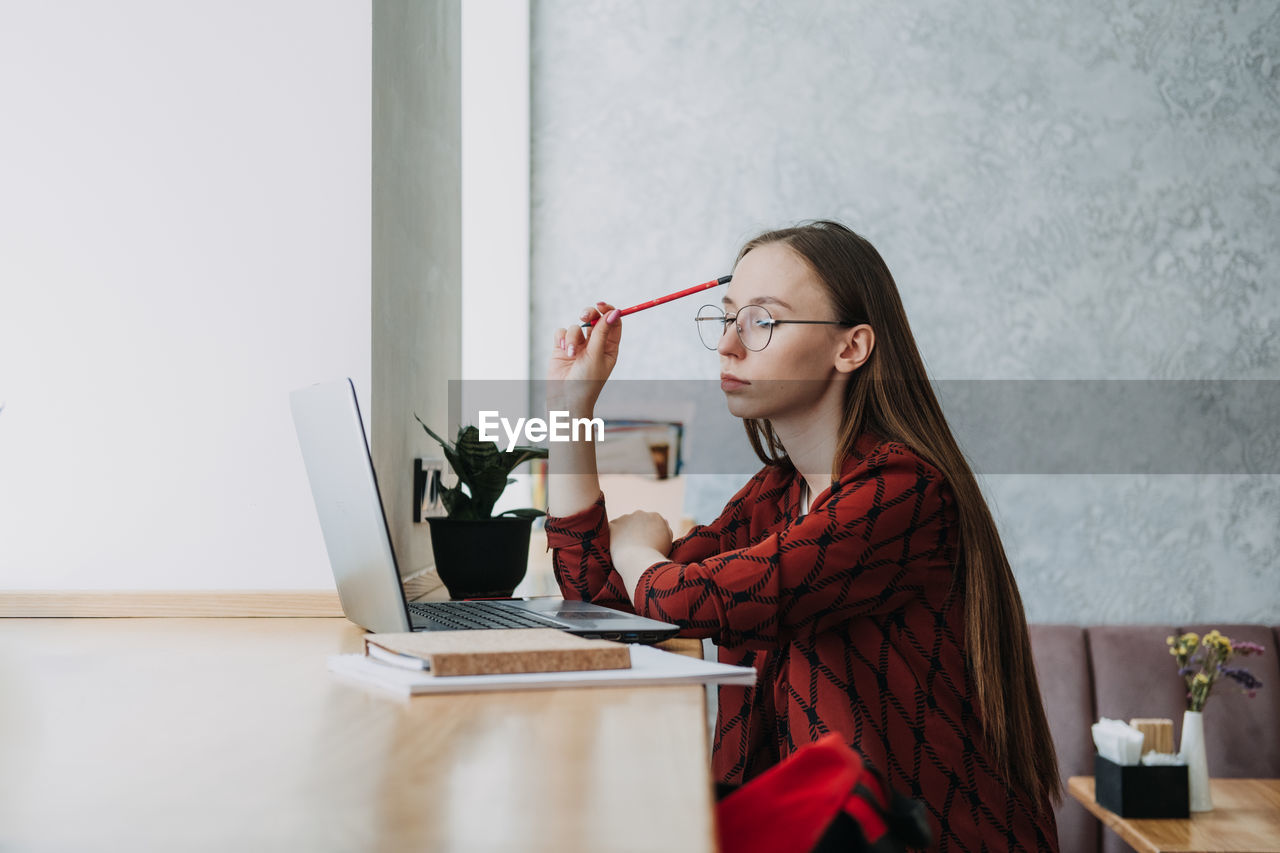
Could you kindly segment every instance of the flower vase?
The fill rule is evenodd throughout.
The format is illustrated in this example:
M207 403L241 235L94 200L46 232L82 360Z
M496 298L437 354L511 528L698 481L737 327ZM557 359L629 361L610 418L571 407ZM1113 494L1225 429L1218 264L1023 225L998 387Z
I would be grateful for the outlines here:
M1188 710L1184 712L1180 753L1187 765L1189 790L1189 807L1192 812L1209 811L1213 809L1210 791L1202 712Z

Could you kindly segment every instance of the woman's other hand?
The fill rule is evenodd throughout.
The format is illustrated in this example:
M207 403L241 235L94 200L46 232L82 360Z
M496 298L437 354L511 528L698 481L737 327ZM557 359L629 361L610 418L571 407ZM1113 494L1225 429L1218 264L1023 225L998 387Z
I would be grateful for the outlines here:
M584 323L599 317L593 327L584 329L576 325L569 329L559 328L555 330L554 343L548 370L548 401L552 408L565 409L575 416L591 414L605 382L610 375L617 361L622 333L619 313L611 304L599 302L593 307L583 309L580 318Z
M672 546L673 536L670 526L661 514L645 511L636 511L616 518L609 522L610 538L609 550L614 568L623 580L624 588L629 598L634 599L635 591L640 579L648 567L666 560Z
M663 516L657 513L645 511L636 511L618 517L609 522L610 536L610 548L614 553L620 549L635 548L649 549L658 552L665 557L670 551L673 541L673 533L668 523Z

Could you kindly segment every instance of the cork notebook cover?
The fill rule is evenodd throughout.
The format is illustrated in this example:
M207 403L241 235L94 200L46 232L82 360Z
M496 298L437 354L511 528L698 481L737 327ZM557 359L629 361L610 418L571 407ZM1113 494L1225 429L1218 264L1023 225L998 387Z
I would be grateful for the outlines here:
M586 639L555 629L534 628L390 633L367 635L365 643L405 657L424 661L426 670L437 676L447 676L616 669L631 668L630 651L627 645L611 641Z

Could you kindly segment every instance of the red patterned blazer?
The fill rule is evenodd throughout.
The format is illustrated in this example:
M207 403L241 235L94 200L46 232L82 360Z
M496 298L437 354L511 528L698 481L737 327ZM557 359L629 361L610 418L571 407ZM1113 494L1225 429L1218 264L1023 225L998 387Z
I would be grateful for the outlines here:
M982 745L982 725L965 665L962 574L957 573L958 516L954 495L939 471L902 444L862 435L836 483L816 498L806 516L798 517L802 480L790 466L766 466L737 493L713 523L697 527L673 544L668 560L647 568L634 591L634 606L610 560L608 525L603 495L591 507L570 516L547 518L546 529L558 583L566 598L586 600L682 626L681 636L714 639L722 662L755 667L760 675L755 687L720 687L712 769L719 781L745 783L804 744L836 731L886 776L888 783L927 804L939 850L1058 850L1054 814L1004 785Z

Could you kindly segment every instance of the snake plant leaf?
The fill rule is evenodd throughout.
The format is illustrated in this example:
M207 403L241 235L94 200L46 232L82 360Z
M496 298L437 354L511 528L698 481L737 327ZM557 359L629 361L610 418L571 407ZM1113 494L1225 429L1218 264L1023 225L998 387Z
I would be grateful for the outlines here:
M499 517L508 515L523 518L533 519L545 516L546 512L531 508L516 509L507 510L499 514Z
M460 480L462 476L461 473L465 467L452 446L433 431L415 413L414 417L428 434L440 444L452 470L459 474Z
M450 518L469 517L471 510L471 498L459 487L441 490L441 499Z
M423 428L430 436L444 447L448 447L448 443L427 426L415 412L414 417Z
M548 457L548 449L534 446L515 446L511 450L503 452L503 457L510 470L522 463L531 459Z
M491 517L493 508L508 484L515 481L509 475L516 466L534 458L547 458L547 449L529 446L516 447L508 451L501 451L496 442L480 440L479 431L475 426L460 426L455 442L451 445L434 432L415 414L416 418L430 436L440 444L450 465L458 477L458 486L442 490L442 499L450 518L482 519Z

